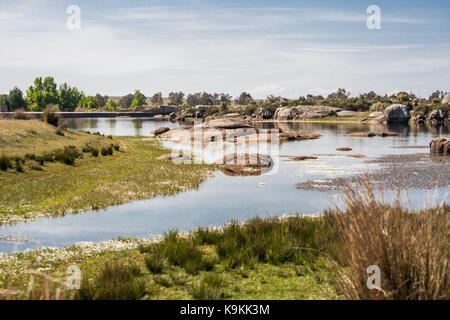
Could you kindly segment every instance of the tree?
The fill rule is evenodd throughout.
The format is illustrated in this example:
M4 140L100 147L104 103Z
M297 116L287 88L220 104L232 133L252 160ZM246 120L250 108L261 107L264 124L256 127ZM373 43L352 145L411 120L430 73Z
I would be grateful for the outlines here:
M7 111L8 111L9 106L8 105L8 96L4 94L3 94L1 95L0 96L0 112Z
M117 104L111 99L109 99L104 108L104 110L111 111L113 111L117 110Z
M184 94L181 90L180 92L171 92L169 95L169 104L174 105L181 105L183 102Z
M63 83L65 84L60 85L58 91L58 103L62 111L73 111L79 106L82 101L84 96L83 92L79 91L78 89L74 87L70 87L67 83Z
M135 90L135 91L131 105L131 108L135 108L135 107L144 105L146 101L146 97L138 90Z
M134 97L132 94L128 94L128 95L121 97L118 103L118 105L121 109L122 108L126 109L130 107L133 101Z
M99 108L99 106L97 102L97 99L93 96L92 96L83 97L83 98L81 102L81 107L85 109L86 110L93 110Z
M187 98L186 99L186 104L191 106L200 105L201 103L201 95L200 93L197 93L193 94L188 94Z
M206 92L203 92L201 96L201 104L204 105L214 105L214 100L213 95L210 94Z
M105 107L108 101L109 97L107 95L103 96L101 94L97 93L95 97L100 108L101 108Z
M152 104L159 105L161 105L163 102L162 94L161 92L157 92L159 93L155 93L152 97L151 100Z
M397 95L397 99L398 103L405 104L405 105L409 103L410 101L408 93L404 92L405 91L400 91Z
M8 96L7 99L7 105L10 111L16 110L18 109L22 109L26 107L26 103L23 97L23 94L21 90L17 87L16 87L10 91Z
M236 101L237 104L240 105L248 105L253 99L249 93L243 92L242 92L239 97Z
M350 92L347 92L346 89L342 88L340 88L334 93L332 93L327 96L327 100L343 100L347 99L350 94Z
M232 96L228 94L221 93L219 99L220 103L222 104L229 105L231 104Z
M29 87L26 93L26 101L29 106L29 110L34 111L40 111L44 109L47 105L52 104L58 104L58 99L57 86L54 81L54 77L47 77L42 80L42 77L37 77L34 82L34 86Z

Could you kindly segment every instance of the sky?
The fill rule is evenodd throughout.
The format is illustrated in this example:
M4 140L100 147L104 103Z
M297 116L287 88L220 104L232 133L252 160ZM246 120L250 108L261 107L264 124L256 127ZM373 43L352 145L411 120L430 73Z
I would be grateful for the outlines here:
M346 0L266 1L160 0L156 1L118 0L101 1L87 0L23 0L8 1L0 0L0 93L6 93L16 85L25 91L37 76L53 76L57 83L67 83L80 89L90 96L99 93L113 96L124 95L138 89L148 96L161 91L165 97L171 91L228 93L236 96L243 91L249 92L256 98L264 98L270 94L290 98L314 94L326 95L340 88L345 88L353 96L372 90L380 94L389 94L404 90L426 98L435 90L450 91L450 0ZM380 29L368 29L367 20L373 13L366 10L371 4L380 8ZM73 13L67 13L67 8L74 4L80 8L80 29L67 28Z

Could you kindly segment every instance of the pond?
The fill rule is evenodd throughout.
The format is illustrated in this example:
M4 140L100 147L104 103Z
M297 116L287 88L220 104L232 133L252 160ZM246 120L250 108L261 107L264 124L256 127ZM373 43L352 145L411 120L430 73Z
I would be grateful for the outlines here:
M311 132L322 134L320 139L288 142L280 144L279 155L274 157L276 172L267 175L244 177L231 177L218 172L202 184L198 190L189 190L174 196L161 196L153 199L137 201L96 211L91 211L52 218L43 218L27 223L17 223L0 227L0 235L4 237L13 236L26 239L26 242L0 242L0 252L8 252L33 248L53 246L58 247L72 244L82 241L91 241L95 242L123 237L145 237L155 234L160 234L172 229L183 231L193 230L199 226L210 226L221 225L233 219L241 221L257 216L263 217L290 214L317 214L334 205L338 205L338 192L301 190L296 188L296 184L310 180L322 180L368 172L381 168L379 164L366 162L381 156L394 154L429 153L426 148L433 137L448 135L448 129L423 127L419 128L400 125L381 128L372 127L368 124L295 122L285 123L264 122L255 125L259 128L279 128L286 131ZM69 127L88 131L121 136L150 136L152 131L162 126L173 127L179 125L162 119L109 118L105 119L69 119ZM345 136L349 132L370 130L399 132L404 135L400 137L386 137L358 138ZM424 207L430 191L423 189L413 189L408 191L408 205L417 208ZM366 158L349 158L345 153L336 151L336 147L350 147L354 153L365 154ZM291 161L288 156L313 155L318 159L299 162ZM445 196L446 189L440 189L436 200L442 200ZM174 143L165 142L166 147L182 148Z

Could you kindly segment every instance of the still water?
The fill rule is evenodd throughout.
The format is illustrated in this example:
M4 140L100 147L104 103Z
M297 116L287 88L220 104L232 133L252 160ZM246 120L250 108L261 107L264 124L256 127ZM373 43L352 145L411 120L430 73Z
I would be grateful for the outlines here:
M18 223L0 227L0 236L18 236L28 241L20 243L0 242L0 252L8 252L30 248L68 245L82 241L100 241L113 239L119 237L146 237L153 234L160 234L175 228L181 231L188 231L200 226L221 225L233 219L240 221L257 216L270 216L299 213L306 214L316 214L333 205L338 205L338 193L300 190L295 187L297 183L312 180L328 179L358 173L363 173L379 168L376 164L370 164L365 161L389 154L426 153L428 149L403 148L409 146L427 146L433 137L449 134L447 129L425 128L411 128L407 126L373 127L367 124L283 123L257 123L258 128L279 128L286 131L311 132L322 134L321 139L287 142L280 145L279 156L274 157L276 171L268 175L245 177L230 177L218 172L202 184L198 190L189 190L174 196L161 196L153 199L137 201L100 210L52 218L43 218L27 223ZM150 132L162 126L177 127L177 123L173 123L160 119L109 118L105 119L69 119L69 126L77 129L120 136L153 136ZM344 136L350 132L371 130L401 132L403 137L387 137L357 138ZM424 190L410 190L408 198L409 205L416 208L424 206L431 192ZM336 151L336 147L351 147L353 153L363 153L367 158L349 158L344 153ZM317 160L297 162L289 160L288 156L311 155L318 156ZM166 146L173 148L182 148L174 143L165 142ZM446 190L439 190L438 199L442 199Z

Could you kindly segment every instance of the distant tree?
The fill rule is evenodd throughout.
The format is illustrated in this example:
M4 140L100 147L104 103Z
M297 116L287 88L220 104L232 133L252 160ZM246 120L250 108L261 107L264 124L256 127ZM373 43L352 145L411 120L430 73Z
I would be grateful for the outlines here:
M327 96L327 100L342 100L347 99L350 94L350 93L346 91L347 90L343 88L339 88L336 92L332 93Z
M236 104L241 105L248 105L253 99L250 94L246 92L242 92L236 101Z
M192 106L196 105L200 105L201 103L201 95L200 93L196 93L194 94L188 94L188 96L186 98L186 104Z
M403 91L400 91L397 95L397 102L401 104L405 104L405 105L409 103L410 101L410 99L409 94Z
M130 107L132 103L134 98L133 94L128 94L128 95L121 97L118 103L118 105L121 109L122 108L126 109Z
M361 97L363 99L367 101L372 101L376 100L379 96L373 91L370 91L370 92L362 94Z
M152 104L156 105L160 105L163 104L163 99L162 94L161 92L157 92L159 93L155 93L152 97L151 100Z
M84 96L84 94L80 91L77 88L68 86L67 83L63 83L65 84L60 85L58 91L58 106L59 104L61 110L64 111L73 111L80 105L82 100Z
M206 92L203 92L201 96L201 104L204 105L214 105L214 99L213 95L210 94Z
M6 94L2 94L1 96L0 94L0 112L4 111L8 111L9 109L8 96Z
M110 98L103 109L107 111L113 111L117 110L117 104L111 99Z
M221 93L220 96L219 100L221 104L230 105L232 100L232 96L228 94Z
M9 110L11 111L19 109L22 109L26 107L26 103L24 99L22 91L17 87L13 88L15 89L10 90L9 94L7 97L7 105Z
M437 90L431 94L428 99L428 101L432 102L434 98L435 99L439 99L441 100L444 96L444 92L442 91Z
M107 95L103 96L101 94L97 93L95 97L100 108L104 108L106 105L108 101L109 97Z
M54 77L47 77L42 80L42 77L37 77L34 82L34 86L29 87L26 93L26 101L29 106L28 109L32 111L40 111L44 109L47 105L52 104L57 104L58 102L57 86L54 81Z
M131 105L131 108L133 108L144 105L146 102L146 98L139 90L135 90L135 91Z
M97 100L94 96L88 96L83 98L81 102L81 107L85 109L86 110L91 110L98 109L99 107Z
M174 105L180 105L183 103L184 93L180 91L181 92L171 92L169 95L169 104Z

